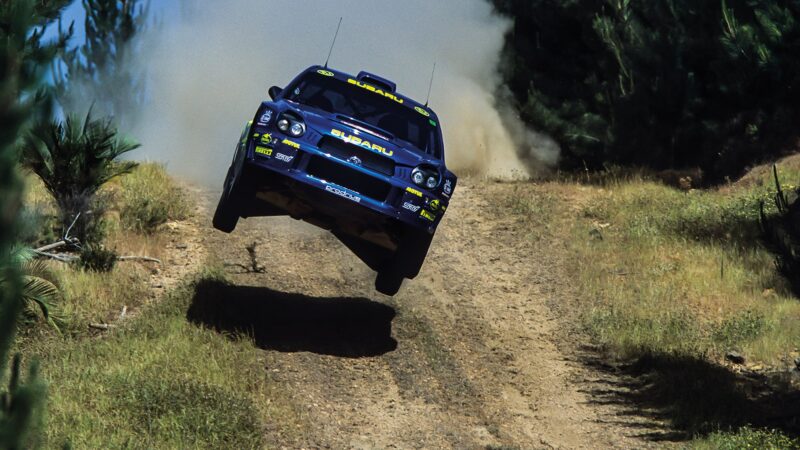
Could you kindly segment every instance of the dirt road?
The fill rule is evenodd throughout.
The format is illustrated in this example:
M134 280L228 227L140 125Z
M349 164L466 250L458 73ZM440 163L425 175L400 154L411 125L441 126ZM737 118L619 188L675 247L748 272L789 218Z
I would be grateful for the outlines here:
M235 287L208 287L204 315L198 319L223 331L248 330L265 353L266 369L295 408L301 425L290 429L276 422L266 439L275 448L595 448L648 446L612 405L596 402L592 395L611 382L581 363L576 349L579 339L568 337L569 308L557 306L571 293L564 269L564 246L549 229L532 230L509 210L506 199L514 185L466 180L460 184L419 278L407 282L393 299L373 291L374 274L328 233L289 218L244 220L231 236L207 229L206 245L226 266ZM219 193L202 192L211 212ZM246 249L254 243L255 265Z

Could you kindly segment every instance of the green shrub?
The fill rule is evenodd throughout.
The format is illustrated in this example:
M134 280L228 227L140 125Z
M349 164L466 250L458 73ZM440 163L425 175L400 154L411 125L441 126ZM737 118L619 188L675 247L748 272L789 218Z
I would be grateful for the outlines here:
M744 449L763 450L791 450L800 448L800 440L791 438L776 430L760 429L756 429L749 427L744 427L733 433L727 432L717 432L710 434L707 438L696 443L692 446L697 449L736 450Z
M110 272L114 267L118 256L115 251L107 249L100 245L87 245L82 248L78 265L84 269L99 272Z
M124 228L150 233L169 220L178 220L185 219L188 215L189 209L186 197L182 191L168 175L163 165L152 163L145 163L121 179L121 189L119 201L120 207L120 219Z
M738 348L744 343L752 341L762 334L768 327L766 318L762 313L749 310L728 318L713 329L712 334L713 341L723 346L723 350L727 350L733 348Z

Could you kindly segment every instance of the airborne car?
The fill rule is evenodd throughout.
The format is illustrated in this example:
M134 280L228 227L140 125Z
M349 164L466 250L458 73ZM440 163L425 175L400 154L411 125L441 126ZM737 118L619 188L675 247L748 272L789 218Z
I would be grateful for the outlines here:
M284 89L274 86L268 91L272 100L261 103L252 121L247 124L238 143L213 220L214 227L225 232L233 231L240 217L288 215L329 230L372 269L378 273L374 287L384 294L395 295L404 278L412 279L419 273L435 231L446 210L458 178L445 167L443 142L439 119L431 109L398 93L394 82L363 71L354 76L320 66L313 66L301 73Z

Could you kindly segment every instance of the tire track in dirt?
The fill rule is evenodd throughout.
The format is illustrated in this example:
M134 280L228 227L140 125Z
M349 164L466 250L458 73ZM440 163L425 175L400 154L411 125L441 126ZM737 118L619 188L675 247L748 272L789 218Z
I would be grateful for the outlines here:
M606 382L577 361L562 331L570 317L561 317L547 306L569 292L564 270L563 245L548 229L530 230L504 206L513 185L467 180L461 182L418 279L406 282L398 295L390 299L373 291L374 274L327 232L287 218L245 219L231 236L204 229L206 247L226 264L234 286L218 298L220 314L237 318L237 323L253 331L257 345L264 349L271 378L280 383L307 425L294 435L267 436L270 447L345 448L484 448L488 447L559 448L643 447L649 444L633 436L638 431L621 424L613 405L591 406L589 393ZM257 265L263 266L263 273L243 270L252 266L246 247L254 242ZM202 195L212 212L219 193L206 191Z

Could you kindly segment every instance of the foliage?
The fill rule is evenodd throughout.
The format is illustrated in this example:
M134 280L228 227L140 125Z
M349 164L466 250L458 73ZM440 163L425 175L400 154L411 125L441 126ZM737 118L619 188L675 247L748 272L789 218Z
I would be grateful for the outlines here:
M14 249L11 256L20 269L23 283L21 294L24 306L24 316L28 322L34 322L40 313L48 324L58 330L64 322L64 318L60 313L60 302L63 300L59 285L60 284L55 274L43 260L34 259L31 251L25 248L19 247ZM4 289L8 281L0 276L0 288Z
M0 276L3 280L3 287L0 291L0 378L2 377L14 335L17 318L23 308L22 294L25 283L16 264L11 257L20 207L20 184L16 171L17 156L15 148L20 132L31 116L43 106L45 97L40 89L41 67L48 64L65 40L55 43L42 42L43 27L57 17L67 1L55 0L35 1L29 0L8 0L0 3L0 91ZM45 396L43 385L38 381L36 365L31 365L27 382L22 383L20 358L16 357L10 371L11 375L7 389L0 391L0 448L17 448L34 445L35 439L34 431L41 416L37 411Z
M56 65L56 76L59 101L66 110L79 111L91 102L101 114L111 116L124 127L131 126L131 118L140 108L144 100L144 75L133 63L133 58L139 50L136 39L145 29L149 4L139 0L82 0L85 16L85 40L82 45L62 54L62 65ZM62 74L58 69L66 69Z
M735 450L745 449L774 450L788 450L800 448L800 440L789 437L777 430L763 429L758 429L746 426L734 432L714 432L702 441L698 442L693 445L694 449Z
M83 121L74 115L69 115L65 121L38 122L25 137L22 145L24 164L40 177L57 204L60 216L59 221L64 234L72 226L72 235L85 243L99 242L97 235L101 214L92 209L102 205L97 202L97 191L112 178L130 172L137 164L129 161L117 162L118 157L139 147L139 145L128 140L118 138L118 132L109 118L93 120L90 112Z
M142 232L151 233L169 220L181 220L187 218L189 211L188 203L183 193L172 178L168 175L163 165L148 163L139 166L131 173L121 178L121 189L119 195L119 201L121 205L120 218L123 226L128 229Z
M114 268L118 256L115 251L106 248L101 245L89 244L91 245L84 245L81 250L79 264L83 269L99 272L109 272Z
M504 74L525 121L555 138L562 147L562 165L568 168L601 167L605 162L640 165L658 169L701 167L712 181L739 174L745 166L793 146L800 111L795 106L800 98L800 62L793 51L800 43L800 1L776 2L768 0L725 0L706 2L687 0L632 1L628 0L492 0L498 11L513 18L513 26L506 39Z

